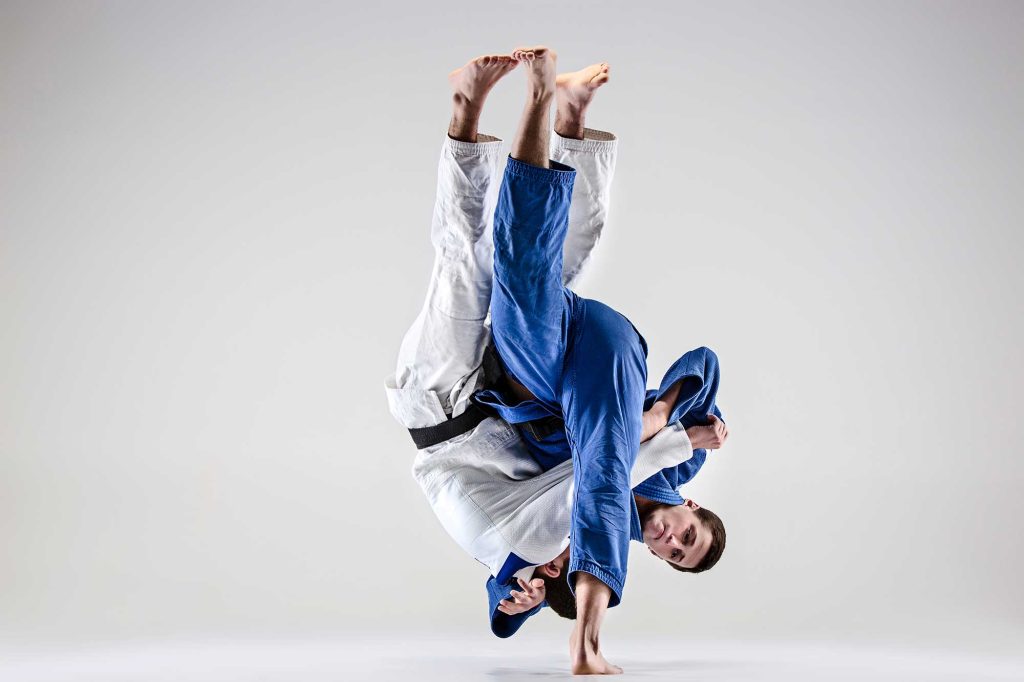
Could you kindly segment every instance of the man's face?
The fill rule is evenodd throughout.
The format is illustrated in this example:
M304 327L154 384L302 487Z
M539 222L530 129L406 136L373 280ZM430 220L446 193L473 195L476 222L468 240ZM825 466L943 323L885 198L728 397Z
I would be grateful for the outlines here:
M643 523L643 538L651 552L660 558L682 568L694 568L702 561L710 546L712 539L710 532L697 517L695 513L699 506L688 499L683 505L660 505L647 515Z

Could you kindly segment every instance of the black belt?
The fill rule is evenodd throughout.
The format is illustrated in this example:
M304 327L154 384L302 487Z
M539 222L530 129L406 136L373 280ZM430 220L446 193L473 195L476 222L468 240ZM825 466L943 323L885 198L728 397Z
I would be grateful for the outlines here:
M521 429L526 431L537 441L543 440L557 431L564 429L564 422L560 417L550 416L515 425Z
M475 403L470 402L466 410L460 415L433 426L408 429L418 450L441 443L468 432L474 428L491 414ZM521 429L526 429L535 440L542 440L556 431L565 428L562 418L552 416L516 425ZM489 345L485 351L482 364L487 385L493 386L502 382L504 378L504 373L494 345Z
M465 433L471 430L488 417L487 413L474 403L470 403L462 414L433 426L408 429L417 449L423 449L438 444Z

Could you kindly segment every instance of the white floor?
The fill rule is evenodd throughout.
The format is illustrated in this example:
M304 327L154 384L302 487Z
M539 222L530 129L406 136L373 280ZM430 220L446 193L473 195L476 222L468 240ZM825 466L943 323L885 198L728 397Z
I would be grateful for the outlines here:
M494 681L572 679L567 673L565 652L553 645L540 652L534 646L517 649L511 643L476 638L401 638L392 642L376 639L338 637L300 640L257 640L155 641L54 648L0 649L0 680L15 682L93 681L98 682L237 682L305 682L363 680L414 680L418 682L476 680ZM619 641L608 657L626 670L623 679L665 680L838 681L953 681L1024 680L1024 651L1011 655L982 655L943 649L899 649L832 644L737 642L627 642Z

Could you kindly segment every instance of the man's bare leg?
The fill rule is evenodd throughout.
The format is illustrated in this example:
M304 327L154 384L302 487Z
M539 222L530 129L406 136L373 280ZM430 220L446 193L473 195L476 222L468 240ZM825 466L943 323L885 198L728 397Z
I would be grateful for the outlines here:
M448 133L452 139L476 144L480 116L486 97L495 84L505 75L517 66L518 62L508 55L485 55L472 60L462 67L451 72L448 77L453 90L453 113Z
M512 158L537 167L549 168L550 116L550 105L555 96L556 54L553 50L542 46L529 48L517 48L512 55L515 60L523 63L527 70L527 94L526 101L517 132L514 139L511 154Z
M562 137L580 140L584 139L585 117L586 111L597 89L609 80L609 64L601 62L587 67L579 71L560 74L556 77L556 115L554 128L556 133Z

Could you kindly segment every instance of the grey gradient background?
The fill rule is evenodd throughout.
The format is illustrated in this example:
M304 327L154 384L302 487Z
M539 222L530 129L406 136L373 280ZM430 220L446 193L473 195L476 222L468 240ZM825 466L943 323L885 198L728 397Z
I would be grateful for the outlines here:
M1024 128L1024 3L837 3L305 3L3 2L0 11L0 632L6 642L230 633L485 632L484 571L445 536L408 473L414 448L387 412L382 383L423 295L431 258L428 236L437 156L450 112L445 74L472 56L540 42L558 49L563 70L608 60L613 80L598 96L589 123L620 135L621 150L608 232L580 291L625 311L650 341L652 376L688 347L711 345L723 362L722 403L734 435L686 491L725 518L730 542L720 567L705 576L678 576L634 546L624 605L610 613L606 637L672 633L681 637L860 638L1016 648L1024 639L1021 385ZM481 131L511 138L524 85L514 72L489 100ZM546 615L531 622L524 642L567 636L568 624Z

